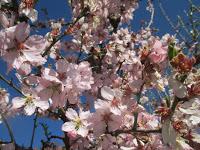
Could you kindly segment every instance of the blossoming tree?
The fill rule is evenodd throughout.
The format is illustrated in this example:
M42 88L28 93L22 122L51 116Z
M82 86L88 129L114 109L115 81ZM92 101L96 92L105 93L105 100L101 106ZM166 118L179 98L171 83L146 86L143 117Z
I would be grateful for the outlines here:
M187 40L176 30L177 36L166 34L161 37L155 36L155 31L151 27L154 16L154 8L152 0L148 0L147 8L151 15L150 21L137 32L131 31L128 26L139 4L139 0L68 0L72 10L72 17L71 22L67 22L63 19L53 20L37 21L38 12L34 9L38 0L0 0L0 59L7 63L7 77L0 74L0 79L16 91L19 96L10 99L11 93L2 86L0 90L0 121L6 125L10 136L10 141L0 141L0 149L33 149L33 144L38 116L64 121L61 129L64 136L57 136L49 134L47 126L43 125L46 139L42 141L42 149L48 149L93 150L136 150L188 150L197 149L200 145L200 134L199 130L200 120L200 71L197 65L200 63L199 22L194 18L200 14L200 7L196 6L190 1L190 8L189 17L192 29L185 27L183 21L179 17L181 25L192 39ZM30 147L22 147L16 141L8 122L7 118L18 114L35 115L34 124ZM42 28L50 29L45 36L39 35L35 31ZM65 144L57 147L51 140L55 138L60 139ZM176 28L171 22L159 1L160 7L164 15L173 28ZM14 72L17 81L8 80L10 72ZM147 94L156 91L160 96L153 99ZM153 111L149 111L148 105L152 106ZM71 37L70 40L64 37Z

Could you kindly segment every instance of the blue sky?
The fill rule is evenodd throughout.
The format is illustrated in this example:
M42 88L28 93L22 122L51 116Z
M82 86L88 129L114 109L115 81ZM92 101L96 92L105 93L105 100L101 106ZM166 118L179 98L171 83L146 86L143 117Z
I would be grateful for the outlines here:
M9 118L9 122L14 132L14 135L18 144L26 146L29 146L32 131L33 121L33 116L29 117L23 116L18 116L10 119ZM70 20L71 16L70 8L68 6L66 0L39 0L37 7L38 12L42 8L46 8L49 13L49 18L56 19L61 18L65 18L65 20ZM172 21L175 23L177 20L176 16L179 15L185 18L184 10L188 9L188 0L161 0L164 7ZM158 6L157 0L154 0L155 8L155 14L153 27L160 29L157 35L161 36L166 33L174 34L174 32L169 25L162 15ZM131 23L133 31L138 31L140 24L140 20L150 20L150 15L146 10L145 12L146 6L146 0L142 0L138 10L136 10L134 18ZM55 135L61 135L62 133L60 129L62 124L62 121L49 120L41 118L40 117L39 122L46 122L49 126L49 130ZM41 138L44 138L42 129L39 126L36 131L36 137L34 141L34 146L38 147L42 144L40 142ZM6 140L9 138L7 130L3 124L0 124L0 140ZM14 90L10 88L0 80L0 86L9 90L11 97L17 96L17 94ZM1 65L0 70L1 74L5 75L6 69L6 64L0 60ZM45 18L41 12L39 15L39 19L44 20ZM194 3L200 4L200 0L194 0ZM39 34L44 34L44 32L43 32Z

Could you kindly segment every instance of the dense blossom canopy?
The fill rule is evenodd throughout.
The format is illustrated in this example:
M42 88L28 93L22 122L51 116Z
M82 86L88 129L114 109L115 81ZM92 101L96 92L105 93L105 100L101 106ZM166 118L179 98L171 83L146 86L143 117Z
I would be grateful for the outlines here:
M37 0L0 0L0 58L7 63L7 75L14 71L17 82L7 80L4 76L0 74L0 79L18 92L19 96L10 99L9 91L1 87L0 92L0 122L5 123L9 130L11 141L5 142L0 140L0 149L24 149L16 143L6 118L20 114L35 115L33 135L32 140L34 140L35 125L38 117L46 117L63 121L62 129L64 137L59 137L48 135L47 128L43 125L48 140L42 142L43 149L56 147L51 141L52 137L63 140L65 149L78 150L94 149L103 150L134 150L138 149L145 150L194 150L200 143L200 134L199 130L200 120L200 71L198 67L199 60L198 47L198 39L188 43L179 39L174 35L166 34L161 37L155 36L154 31L151 27L154 11L153 2L148 0L147 10L152 14L150 22L135 33L127 26L133 18L134 12L139 6L139 2L135 0L68 0L72 10L72 20L68 23L64 19L56 20L49 20L42 22L37 21L38 13L35 7ZM35 31L42 28L50 29L45 36L39 35ZM159 95L158 100L151 98L147 93L156 91ZM154 111L150 111L149 104ZM33 148L31 143L29 149ZM58 149L63 147L57 145Z

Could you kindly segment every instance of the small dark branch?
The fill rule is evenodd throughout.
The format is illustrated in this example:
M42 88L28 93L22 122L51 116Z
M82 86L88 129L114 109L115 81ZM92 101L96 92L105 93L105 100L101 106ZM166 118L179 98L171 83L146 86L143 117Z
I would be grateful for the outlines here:
M3 144L9 144L13 142L9 141L1 141L0 139L0 145Z
M5 114L0 114L2 118L2 119L5 124L7 128L9 133L10 139L11 140L10 143L12 143L16 144L14 136L11 128L5 116L3 115Z
M137 130L138 114L138 112L135 112L134 115L134 120L133 131ZM143 89L144 87L145 83L145 81L140 88L140 89L137 95L138 96L137 99L137 104L140 104L140 100Z
M42 57L44 57L49 54L50 51L53 46L61 39L65 36L65 34L61 34L60 36L53 40L53 42L49 45L51 46L47 47L42 55Z
M78 139L73 140L70 144L70 146L71 146L77 143L78 140L82 138L80 137L76 138Z
M199 54L195 56L196 61L194 65L196 65L200 64L200 54Z
M23 96L25 96L21 90L16 86L13 84L12 80L10 81L4 78L3 75L0 74L0 79L3 81L15 90L20 94Z
M50 51L53 46L67 34L64 33L60 35L60 36L53 40L53 41L50 45L50 46L46 48L46 49L42 55L42 57L44 57L49 54ZM67 24L67 26L72 27L83 17L87 15L88 11L88 8L85 8L77 18L72 22Z
M137 128L138 116L138 112L134 113L134 119L133 130L134 132Z
M179 103L179 99L176 97L175 96L173 103L171 107L171 111L174 112L178 103Z
M31 140L30 147L32 149L35 135L35 131L37 127L38 111L38 109L37 107L35 114L34 122L33 127Z
M82 50L83 44L83 33L81 36L81 41L80 50L77 60L77 65L80 61L80 59L83 52Z
M113 132L109 133L112 135L117 136L120 134L127 133L125 134L129 133L128 134L143 133L149 134L152 133L161 133L161 128L157 129L147 130L140 130L140 129L133 131L132 129L128 130L117 130Z
M121 62L119 62L119 66L117 70L117 72L119 72L122 66L122 65L125 61L125 60Z
M170 116L172 117L174 113L179 102L184 102L188 100L185 96L185 98L179 98L175 96L174 99L174 100L171 107L171 115Z
M65 145L65 149L68 150L70 150L70 143L69 138L66 132L63 134L65 135L63 141Z
M65 138L63 137L53 135L48 138L53 139L58 139L63 140Z

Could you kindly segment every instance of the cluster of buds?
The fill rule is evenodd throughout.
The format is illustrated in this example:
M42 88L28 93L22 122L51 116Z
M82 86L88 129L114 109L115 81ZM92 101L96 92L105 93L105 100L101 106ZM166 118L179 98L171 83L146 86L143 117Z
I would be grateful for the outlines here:
M190 96L193 96L200 95L200 82L198 82L193 84L189 87L187 88L189 89L187 89Z
M22 0L22 5L23 3L24 8L28 8L29 9L34 7L35 1L33 0Z
M186 126L183 122L183 121L176 120L178 121L174 121L172 125L173 125L173 127L177 132L181 133L187 130L185 130L186 128Z
M155 112L161 116L162 120L166 120L171 114L171 112L170 108L164 107L159 107Z
M194 65L196 61L194 57L190 58L182 53L179 53L177 56L172 59L171 64L172 66L178 70L178 72L182 73L186 73L191 71L193 66Z

